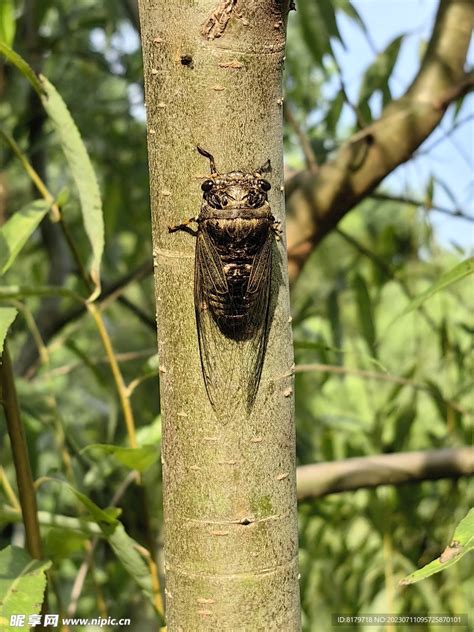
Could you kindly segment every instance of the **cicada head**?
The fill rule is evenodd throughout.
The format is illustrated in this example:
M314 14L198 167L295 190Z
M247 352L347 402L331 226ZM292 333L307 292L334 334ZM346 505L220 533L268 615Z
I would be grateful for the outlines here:
M210 160L211 176L200 185L203 192L203 199L211 208L219 210L226 209L233 210L242 208L249 209L259 209L268 202L268 192L271 188L270 182L262 177L263 173L271 171L270 160L253 173L244 173L240 171L219 174L216 169L214 157L208 152L199 146L197 151Z
M236 209L240 208L253 209L261 208L268 200L268 192L272 185L258 174L245 174L241 172L231 172L226 174L217 174L214 178L205 180L201 186L203 193L203 198L208 205L215 209Z

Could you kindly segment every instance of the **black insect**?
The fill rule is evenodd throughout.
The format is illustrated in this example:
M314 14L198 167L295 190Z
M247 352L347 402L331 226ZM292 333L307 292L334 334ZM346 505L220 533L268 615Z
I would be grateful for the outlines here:
M217 172L213 155L198 146L199 153L210 160L211 175L202 183L203 199L199 215L182 224L169 228L170 232L185 231L197 237L195 256L194 302L202 370L208 398L219 417L227 417L243 407L248 413L254 404L261 376L268 334L273 240L279 238L279 224L272 214L267 195L272 185L261 175L271 170L269 161L253 173L236 171L223 174ZM197 222L197 231L188 225Z

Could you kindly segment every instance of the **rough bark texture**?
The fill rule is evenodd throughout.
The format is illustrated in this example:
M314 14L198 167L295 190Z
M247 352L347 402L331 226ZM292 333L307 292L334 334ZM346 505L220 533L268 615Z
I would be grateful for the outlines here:
M316 246L354 206L370 193L396 167L409 159L414 152L440 122L448 105L457 94L456 88L465 86L464 65L474 22L474 3L463 0L441 0L432 37L424 57L419 73L403 97L389 104L379 119L351 138L328 162L321 166L317 174L307 171L296 175L291 185L293 191L288 200L288 219L287 226L290 280L295 280L307 259Z
M167 621L169 631L197 632L201 630L284 630L290 632L300 629L298 577L291 327L284 244L275 245L272 287L275 307L260 387L251 417L236 417L225 423L217 419L206 396L199 359L193 303L194 238L186 234L168 234L168 227L198 214L201 201L200 183L209 174L209 163L196 152L197 144L214 154L219 172L237 170L252 171L270 158L272 164L270 202L275 217L283 221L281 77L288 3L274 0L221 1L141 0L140 9L148 123L148 135L163 423L162 455L164 494Z

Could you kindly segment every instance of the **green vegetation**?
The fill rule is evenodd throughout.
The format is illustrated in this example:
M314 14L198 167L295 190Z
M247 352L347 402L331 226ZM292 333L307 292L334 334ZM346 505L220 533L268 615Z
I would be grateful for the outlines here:
M11 543L22 543L21 508L15 465L26 454L14 454L7 430L8 410L0 413L0 603L0 631L14 612L38 613L47 575L49 610L67 616L132 618L132 630L156 630L163 613L163 584L159 376L157 355L141 52L134 1L48 0L38 3L5 1L0 6L0 351L6 339L14 365L15 383L36 491L43 561L34 561ZM290 21L285 82L285 144L289 166L287 184L296 381L297 460L300 465L399 452L458 448L471 445L473 372L472 344L474 301L472 283L473 261L463 246L448 247L432 224L437 191L444 190L453 205L440 211L472 227L437 165L429 182L416 182L401 195L391 184L362 188L361 200L344 198L344 210L333 222L330 203L321 236L299 218L298 195L321 174L347 140L378 121L377 94L384 106L395 107L390 81L411 26L375 55L360 81L359 99L352 104L340 75L336 52L343 39L338 24L342 15L365 34L368 27L348 0L303 1ZM302 627L307 632L330 631L332 613L467 614L473 586L467 552L472 549L472 490L461 473L438 480L352 491L301 501L299 508ZM459 91L446 106L452 128L465 117L465 91ZM254 499L256 515L272 514L272 498L263 495ZM302 267L296 254L299 234L311 244ZM0 385L8 383L7 361L3 361ZM366 157L362 147L354 172ZM454 0L440 2L448 11Z

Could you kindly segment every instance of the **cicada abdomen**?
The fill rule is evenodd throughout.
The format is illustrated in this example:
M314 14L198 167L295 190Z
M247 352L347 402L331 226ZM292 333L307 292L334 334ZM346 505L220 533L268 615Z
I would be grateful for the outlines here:
M194 295L195 312L201 363L205 386L210 401L218 416L223 418L243 409L248 413L254 404L260 381L268 336L270 295L272 268L272 246L275 235L279 233L278 224L272 214L267 195L271 184L261 176L271 168L269 163L252 173L234 172L218 174L212 155L198 146L198 151L210 160L211 174L202 184L203 198L199 215L188 222L169 228L170 232L184 230L196 236ZM197 230L190 229L189 223L197 222Z

